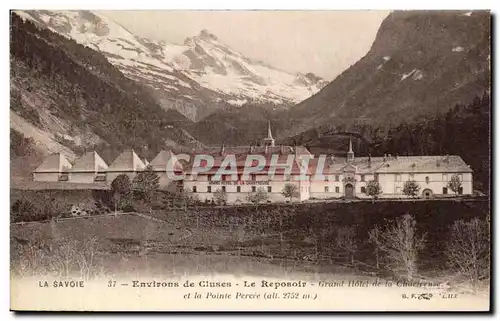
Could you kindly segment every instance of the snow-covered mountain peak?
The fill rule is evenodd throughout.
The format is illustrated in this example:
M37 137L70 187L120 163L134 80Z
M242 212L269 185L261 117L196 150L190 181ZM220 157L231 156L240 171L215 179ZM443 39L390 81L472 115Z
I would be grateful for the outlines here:
M218 39L214 34L210 32L206 29L202 29L197 37L204 40L218 40Z
M240 106L242 101L257 104L293 105L309 97L326 85L326 81L310 73L304 74L295 74L277 69L265 63L250 59L225 44L212 33L204 28L197 35L187 38L182 45L137 36L100 12L88 11L49 11L43 10L31 11L15 11L25 19L30 19L36 24L61 34L95 50L99 51L126 76L142 83L148 87L165 108L176 108L190 118L196 119L217 109L229 105Z

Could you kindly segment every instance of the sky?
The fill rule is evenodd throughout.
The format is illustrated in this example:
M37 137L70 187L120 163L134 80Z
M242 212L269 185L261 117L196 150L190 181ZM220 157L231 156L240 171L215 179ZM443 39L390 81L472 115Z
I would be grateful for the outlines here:
M206 29L213 34L222 42L250 58L263 61L277 68L291 72L312 72L330 81L367 53L373 42L380 24L390 11L217 11L174 11L163 10L151 11L143 10L141 11L106 11L102 13L137 35L154 39L183 44L185 38L199 34L201 30Z

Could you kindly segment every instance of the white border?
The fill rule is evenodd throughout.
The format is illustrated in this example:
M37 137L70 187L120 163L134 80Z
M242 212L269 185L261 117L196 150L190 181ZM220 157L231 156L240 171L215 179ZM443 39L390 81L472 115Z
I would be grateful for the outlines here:
M3 280L1 288L2 292L2 319L10 319L16 316L9 311L9 242L6 236L9 235L9 172L4 169L9 169L9 159L6 151L9 150L9 126L7 122L9 118L9 50L7 45L9 41L9 17L8 8L22 9L43 8L48 9L168 9L217 9L221 10L230 9L236 10L253 9L289 9L304 9L308 10L319 9L350 10L357 9L386 10L409 9L459 9L463 10L476 9L492 9L493 14L497 14L500 1L486 0L465 1L461 0L445 1L434 1L424 0L408 2L409 1L393 0L365 1L353 0L337 2L313 0L301 1L274 1L264 0L242 1L200 1L186 0L175 2L122 0L118 2L111 2L92 0L70 2L61 0L55 1L16 1L9 0L1 2L5 9L0 16L3 28L0 33L2 47L0 60L1 64L2 94L3 102L1 111L5 125L0 127L3 133L0 137L1 149L4 153L1 160L3 169L2 176L1 193L3 209L2 214L3 223L2 225L3 233L1 264ZM84 319L101 320L104 316L87 315L79 317ZM499 232L499 218L496 216L494 230ZM424 315L417 318L433 319L441 316ZM258 319L267 319L271 316L257 315ZM144 316L133 315L127 318L139 319ZM495 127L493 134L498 140L498 131ZM166 315L160 317L176 318L180 316ZM495 119L497 126L499 121L497 111ZM108 317L120 318L124 316L113 315ZM334 318L345 318L345 316L335 315ZM68 318L72 315L64 315L59 318ZM386 315L378 315L377 318L386 318ZM498 190L494 196L495 201L498 197ZM497 84L492 92L497 93ZM495 53L498 48L495 40ZM497 34L496 25L493 36ZM497 168L498 162L493 165ZM356 317L350 314L349 318ZM300 316L307 319L309 316ZM454 318L456 314L448 317ZM496 274L495 280L499 280Z

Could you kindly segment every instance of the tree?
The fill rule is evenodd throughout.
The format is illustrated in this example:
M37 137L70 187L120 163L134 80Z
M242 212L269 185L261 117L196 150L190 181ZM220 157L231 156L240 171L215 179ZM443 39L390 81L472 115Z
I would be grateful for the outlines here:
M458 270L458 272L469 279L473 286L476 286L478 281L484 277L489 277L490 239L490 227L488 221L477 218L467 221L461 220L455 221L450 228L450 233L445 252L450 266Z
M217 189L216 192L213 193L213 198L214 196L215 202L219 205L225 205L227 202L227 195L226 191L221 189Z
M145 170L137 174L137 175L134 179L132 184L134 192L150 206L150 213L152 210L151 201L155 192L159 189L159 177L153 170L152 166L148 165Z
M281 192L281 193L285 198L289 198L291 203L294 196L295 197L299 197L298 187L294 184L288 183L286 184L285 184Z
M380 250L385 253L389 264L389 269L396 273L403 271L405 272L407 279L411 280L417 272L417 264L418 256L425 246L425 242L426 234L420 235L417 232L415 218L409 214L405 214L397 219L395 223L386 227L380 234Z
M123 174L120 174L113 180L111 186L111 190L113 195L115 211L115 216L117 213L117 204L120 204L121 202L124 198L125 197L129 196L131 189L131 183L130 179L127 175Z
M354 265L354 254L357 249L356 237L356 233L355 229L351 226L342 226L337 229L336 234L335 242L337 247L345 250L349 253L349 257L352 265Z
M368 233L369 237L368 242L372 244L374 247L375 252L376 266L378 270L380 268L380 264L379 253L381 246L381 230L379 226L375 225Z
M449 183L448 181L448 186L455 194L456 195L458 194L462 187L462 184L460 180L460 176L457 174L453 174L451 177Z
M248 194L247 200L255 204L256 206L257 207L259 203L266 201L269 197L267 193L263 188L258 188L257 191L249 195Z
M365 193L373 199L377 199L380 194L382 194L382 190L381 186L379 182L375 180L371 180L367 182L366 189Z
M418 197L419 196L420 186L413 180L409 180L405 182L403 189L403 193L408 196L414 198Z

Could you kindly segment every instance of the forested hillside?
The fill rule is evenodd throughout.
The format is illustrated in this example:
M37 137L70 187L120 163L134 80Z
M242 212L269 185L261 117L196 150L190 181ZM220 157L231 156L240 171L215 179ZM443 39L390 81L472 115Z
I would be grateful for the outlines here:
M491 126L491 101L489 93L485 93L482 97L477 96L473 101L466 105L456 105L445 113L438 114L434 117L422 117L404 122L390 128L364 124L329 127L325 126L311 130L289 139L282 141L289 144L307 145L314 153L331 153L345 156L349 138L353 139L356 155L361 156L381 156L385 154L400 155L460 155L474 171L474 178L475 188L485 192L489 191L490 180Z
M164 111L140 85L127 78L100 53L78 44L74 41L46 29L39 28L29 21L23 21L17 14L12 14L11 25L10 61L11 65L11 128L33 140L37 150L46 153L61 151L69 149L77 155L88 149L96 149L102 153L105 160L109 162L124 148L133 148L143 157L151 158L160 150L166 147L177 149L195 146L198 142L182 128L191 122L175 110ZM13 137L15 142L19 135Z

